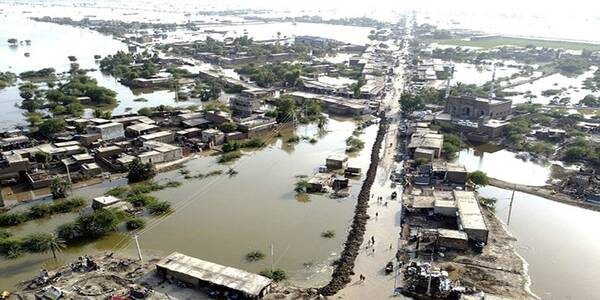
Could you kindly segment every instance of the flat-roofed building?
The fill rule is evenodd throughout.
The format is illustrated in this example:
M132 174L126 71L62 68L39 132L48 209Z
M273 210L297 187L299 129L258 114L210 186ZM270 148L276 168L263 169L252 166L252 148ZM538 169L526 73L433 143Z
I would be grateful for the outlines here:
M88 128L88 133L95 133L100 134L102 140L109 141L121 139L125 138L124 129L124 125L120 123L110 122L112 123L107 123L94 126Z
M455 190L453 191L458 210L458 223L460 229L467 233L469 239L479 242L487 243L489 230L488 229L484 219L475 193L471 191L461 191Z
M165 143L170 143L174 141L175 137L175 136L174 132L170 131L160 131L156 132L140 136L140 138L143 142L152 141L157 141Z
M443 143L444 139L442 134L424 133L414 133L411 137L410 144L409 142L408 149L414 154L416 149L426 149L433 150L434 158L438 158L441 156L441 152L443 147Z
M346 167L348 162L348 156L341 154L335 154L328 156L326 159L326 167L330 169L342 169Z
M126 130L126 135L135 137L151 133L155 131L159 130L159 126L152 124L141 123L137 123L139 124L134 124L127 127Z
M461 231L456 230L444 229L438 229L437 246L440 247L444 247L449 249L462 250L468 250L468 237L466 233Z
M503 119L509 116L512 112L512 100L499 98L482 98L471 96L449 96L445 111L450 114L453 118L468 119L478 119L482 117L487 117L495 119Z

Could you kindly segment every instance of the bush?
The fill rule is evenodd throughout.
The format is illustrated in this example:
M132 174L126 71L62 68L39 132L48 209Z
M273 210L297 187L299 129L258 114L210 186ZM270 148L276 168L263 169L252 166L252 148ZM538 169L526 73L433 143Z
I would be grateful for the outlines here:
M105 209L101 209L89 214L82 215L75 221L79 227L82 237L96 237L101 236L109 232L116 230L117 226L119 222L119 217L115 211Z
M239 151L231 151L233 152L224 153L218 160L219 163L223 163L235 160L241 157L241 152Z
M131 162L128 166L129 171L127 177L130 183L139 182L143 181L148 180L154 177L155 173L154 166L150 163L143 163L140 159L136 158Z
M333 230L329 230L325 231L321 233L321 237L326 238L330 238L328 239L335 237L335 231Z
M240 149L240 143L236 141L229 141L223 145L222 148L223 152L227 153L228 152L236 151Z
M481 171L476 171L470 174L469 175L469 180L475 184L476 185L481 186L485 186L489 184L489 178L486 173L485 173Z
M245 257L248 262L255 262L263 259L266 256L260 251L254 251L247 253Z
M287 275L286 272L282 269L278 269L272 270L266 269L262 271L259 274L263 276L271 279L277 282L280 281L287 279Z
M266 143L262 140L258 138L254 138L254 139L249 140L242 143L242 148L259 148L264 146L265 144Z
M145 207L155 203L159 200L155 197L147 194L132 194L126 198L126 201L130 202L134 207Z
M127 193L129 189L128 188L127 186L117 186L112 188L105 193L105 195L117 197L121 197L126 193Z
M27 236L23 239L23 248L30 252L37 253L43 252L48 250L48 246L49 242L53 239L53 235L49 233L41 232L43 233L34 233Z
M52 196L53 196L53 199L59 199L66 198L68 195L69 189L71 188L71 184L67 181L61 178L54 178L51 183L50 187Z
M12 236L12 232L11 234L9 231L2 229L0 229L0 239L4 239Z
M237 130L238 128L238 124L234 122L225 122L219 126L219 128L222 132L227 133L233 132Z
M351 136L347 139L346 140L346 144L348 147L346 150L346 152L350 152L349 153L358 151L363 149L364 147L364 142L358 138L354 137L355 136Z
M50 205L50 210L54 213L63 213L72 212L86 205L86 201L84 198L78 197L73 197L67 199L53 201L55 202Z
M28 215L24 212L16 212L12 213L8 213L0 214L0 226L12 226L20 224L28 221L29 219Z
M8 258L14 258L19 257L22 253L23 243L22 239L21 239L17 237L8 237L6 238L0 239L0 253Z
M72 223L67 223L62 225L57 228L56 232L58 237L66 241L71 241L76 240L82 236L82 234L81 230L79 226L76 222L70 222Z
M34 219L40 218L51 215L52 212L50 206L47 204L34 204L30 209L29 214L29 218Z
M131 186L131 189L130 194L143 194L148 193L162 189L160 185L155 182L151 181L147 181L149 182L144 182L136 184Z
M157 202L149 205L148 208L149 213L153 215L160 215L168 213L171 211L171 205L170 203L165 201L160 201L162 202Z
M144 220L140 218L135 218L128 220L126 223L126 228L129 230L134 230L139 229L145 227L145 223L146 224Z

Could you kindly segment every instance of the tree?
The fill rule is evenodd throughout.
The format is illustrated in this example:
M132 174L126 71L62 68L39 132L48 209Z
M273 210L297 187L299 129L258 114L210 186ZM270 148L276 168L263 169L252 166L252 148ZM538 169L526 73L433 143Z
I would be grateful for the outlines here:
M276 118L278 123L285 123L293 121L295 117L296 107L295 101L290 97L281 97L279 101L277 102L276 106Z
M62 178L57 177L52 180L50 187L53 198L54 199L59 199L66 198L68 195L70 187L71 189L71 184L67 181Z
M400 103L403 111L409 113L419 110L423 109L425 105L423 101L420 97L413 96L413 95L407 92L401 94L400 101Z
M57 235L49 233L35 233L28 236L24 238L23 244L24 248L31 252L38 253L43 253L52 252L54 258L56 259L56 253L62 251L65 247L65 241L59 238Z
M225 133L228 133L236 131L238 128L238 124L234 122L225 122L219 126L219 129Z
M42 151L37 151L34 155L34 157L35 161L44 165L48 164L52 159L52 155L49 153Z
M39 133L47 137L49 137L53 135L54 134L59 133L65 130L66 128L66 123L64 119L60 119L56 118L57 119L49 119L45 120L40 124L39 129Z
M474 184L477 186L484 186L488 185L490 180L486 173L481 171L476 171L469 174L469 180Z
M144 164L138 157L131 162L128 166L129 171L127 177L130 183L133 183L147 180L153 178L155 174L155 170L153 165L149 162Z

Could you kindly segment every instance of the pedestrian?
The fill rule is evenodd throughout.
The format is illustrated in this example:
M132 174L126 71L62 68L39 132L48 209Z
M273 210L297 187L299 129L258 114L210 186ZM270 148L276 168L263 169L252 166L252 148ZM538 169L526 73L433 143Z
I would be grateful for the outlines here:
M392 242L391 244L390 242L389 250L391 251L393 248Z
M388 207L388 202L387 200L384 204L385 207Z
M372 236L371 239L372 244L376 243L375 242L374 236Z
M376 212L375 217L376 215L376 221L378 218L378 212Z
M372 252L373 256L375 252L375 247L373 247Z

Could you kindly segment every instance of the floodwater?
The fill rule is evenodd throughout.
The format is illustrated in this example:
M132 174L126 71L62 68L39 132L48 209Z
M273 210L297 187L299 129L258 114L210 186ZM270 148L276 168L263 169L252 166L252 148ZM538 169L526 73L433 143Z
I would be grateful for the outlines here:
M345 152L345 140L356 127L353 121L331 119L327 126L328 132L320 132L315 125L302 126L295 130L297 135L316 138L318 142L314 144L304 141L294 145L282 143L290 136L290 132L279 138L272 136L266 138L270 145L263 149L246 153L241 159L229 165L218 164L215 157L204 157L190 161L184 165L193 174L233 168L240 173L232 177L224 175L201 179L185 180L178 170L159 174L156 180L169 179L181 181L183 185L175 189L168 189L154 193L158 198L171 202L175 211L165 219L151 218L139 239L145 256L161 256L177 251L215 262L257 272L270 266L270 244L274 247L273 264L287 271L293 282L299 285L316 285L325 283L331 275L330 262L338 256L353 214L356 197L360 188L362 178L352 179L351 196L334 200L326 195L310 195L309 199L297 198L293 190L297 175L313 175L328 155ZM0 286L9 287L36 274L42 266L48 268L74 260L78 255L117 250L122 247L122 253L135 256L134 246L126 234L114 233L94 242L71 248L60 254L59 262L55 262L46 254L25 254L20 258L12 260L0 259ZM66 214L25 224L9 229L20 236L33 232L54 230L58 226L75 218L75 214ZM376 132L376 125L367 128L362 136L366 146L360 153L350 159L350 164L367 170L371 148ZM109 188L125 182L114 181L78 190L75 194L90 198L101 195ZM267 255L263 261L249 263L244 260L244 254L254 250L259 250ZM336 234L333 239L324 239L319 235L325 230L334 230Z
M508 229L516 239L514 243L517 251L527 262L532 283L531 288L533 292L543 299L598 299L597 279L600 275L600 257L598 253L600 246L600 237L597 231L600 226L600 213L553 201L533 195L516 192L510 222ZM491 187L485 187L478 190L482 196L497 198L496 213L501 220L507 222L510 200L512 191Z
M493 76L493 66L489 65L477 65L466 63L454 63L455 69L454 75L451 80L451 84L454 85L459 82L465 84L471 84L482 85L487 82L491 81ZM503 67L496 67L496 78L504 77L508 77L512 75L519 72L518 68L505 66Z
M472 172L478 170L485 172L490 177L502 180L508 182L536 186L544 186L551 176L550 163L542 164L517 158L515 153L489 144L485 144L477 147L471 147L461 150L455 160L455 162L465 165L467 171Z
M67 26L36 22L21 18L3 17L3 23L10 26L3 26L0 31L0 71L10 71L17 74L26 71L50 67L55 68L57 72L69 71L70 63L67 56L72 55L77 56L77 62L82 69L98 69L98 64L94 59L94 55L106 56L120 50L127 50L126 45L109 37L89 30ZM164 90L157 91L145 90L132 90L121 84L112 76L103 74L99 71L88 72L88 75L96 79L100 85L111 89L117 92L118 105L114 109L114 114L123 113L129 110L136 111L140 108L148 106L156 106L162 104L174 106L186 106L199 103L194 101L175 102L174 91ZM3 107L3 113L0 119L0 129L9 129L17 125L26 125L22 110L17 106L21 100L17 85L4 89L0 91L0 103ZM20 45L16 47L10 47L5 41L12 37L22 40L31 39L31 45ZM132 101L137 98L145 98L149 102L140 102ZM25 52L30 52L30 57L24 57Z
M576 104L586 96L591 94L596 96L600 96L600 92L594 92L583 88L583 81L588 78L592 77L597 67L593 67L582 74L574 77L568 77L558 73L542 78L531 83L522 84L506 90L508 92L516 92L525 93L529 91L538 98L532 98L532 103L549 104L550 102L555 96L543 96L542 92L546 90L564 90L556 96L560 98L567 97L571 98L570 103L572 105ZM529 98L524 97L524 95L519 95L508 98L512 98L514 104L529 102Z

